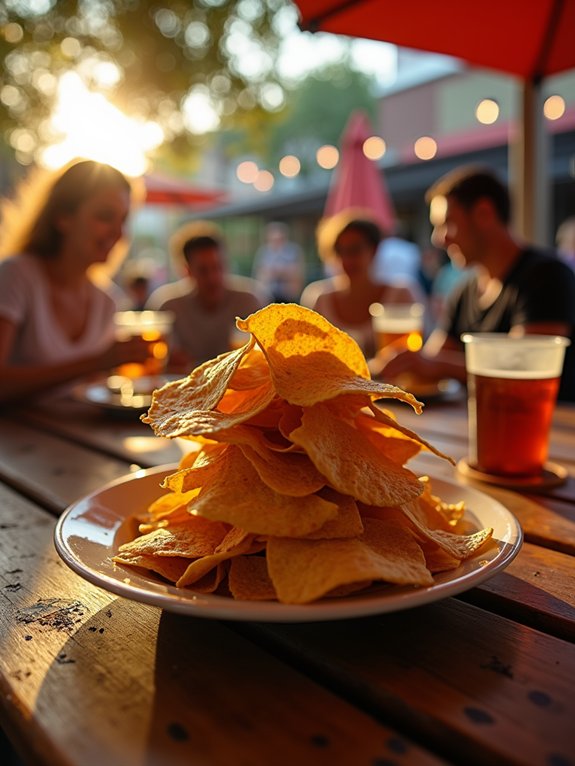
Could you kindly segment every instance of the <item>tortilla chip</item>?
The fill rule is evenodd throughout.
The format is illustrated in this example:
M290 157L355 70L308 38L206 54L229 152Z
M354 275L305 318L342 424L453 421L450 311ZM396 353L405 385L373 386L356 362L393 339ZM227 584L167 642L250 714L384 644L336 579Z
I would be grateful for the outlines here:
M407 502L419 496L424 489L415 474L391 460L349 423L333 415L328 404L318 404L305 409L301 427L291 432L291 440L304 448L320 473L327 477L329 484L343 494L349 495L367 504L379 506L396 505Z
M421 437L414 431L400 424L386 412L379 408L376 404L372 403L370 408L377 420L385 425L398 431L412 439L434 454L447 460L454 466L455 462L453 458L443 453Z
M151 406L146 415L142 416L142 421L151 425L156 435L172 438L194 432L189 428L188 419L197 411L209 411L218 405L242 359L255 346L253 337L245 346L221 355L203 364L197 368L184 379L170 382L153 393Z
M200 517L191 517L184 522L161 528L121 545L119 549L119 555L131 554L159 556L175 556L193 558L205 556L214 552L217 547L226 536L228 529L225 524L212 522Z
M193 513L215 521L222 521L250 532L263 535L304 536L320 528L327 521L337 516L337 506L313 494L303 497L293 497L276 492L263 482L252 464L245 457L239 447L231 445L227 448L222 473L204 485L200 493L189 506Z
M239 446L244 455L252 464L258 473L262 481L277 492L296 497L302 497L316 492L326 485L326 478L321 475L305 453L295 453L271 449L268 442L262 432L249 426L238 426L220 433L216 436L229 444L235 444Z
M114 557L112 561L129 566L137 567L155 572L170 582L175 583L183 574L189 564L189 559L177 556L159 556L155 555L131 553L126 551Z
M272 304L242 320L237 320L237 328L252 333L265 354L277 394L291 404L309 406L346 394L365 394L366 402L372 398L397 398L410 404L419 412L422 406L412 395L393 385L371 380L366 360L357 343L348 335L337 328L316 312L294 304Z
M433 580L425 564L423 552L410 533L394 524L372 519L365 519L365 532L359 538L324 540L294 540L270 537L267 548L268 570L280 602L295 604L309 603L318 599L340 586L363 581L381 581L404 585L431 585Z
M231 559L228 579L229 589L234 599L255 601L268 600L276 600L277 596L267 570L267 563L265 557L258 555L242 555Z
M468 558L490 539L493 533L493 528L484 528L471 534L461 535L439 529L430 529L421 518L421 512L416 502L402 505L401 509L412 522L421 536L435 543L452 557L462 560Z
M176 583L177 587L184 587L193 585L214 569L227 560L239 555L256 553L264 549L264 543L257 541L254 535L242 534L238 538L235 544L228 546L224 545L222 550L195 560L190 563L185 571Z
M344 495L329 487L326 487L318 494L324 499L337 505L337 516L333 519L328 520L324 525L317 530L306 535L306 539L323 539L357 537L364 531L364 526L358 508L357 504L352 497Z

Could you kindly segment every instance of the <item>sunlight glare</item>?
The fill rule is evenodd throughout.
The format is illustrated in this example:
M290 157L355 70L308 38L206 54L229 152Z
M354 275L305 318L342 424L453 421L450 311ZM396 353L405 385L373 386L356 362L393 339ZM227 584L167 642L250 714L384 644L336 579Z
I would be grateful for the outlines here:
M140 121L127 117L100 94L88 91L78 74L68 72L59 80L57 103L50 121L51 130L63 137L60 142L54 143L43 151L40 158L41 163L49 167L58 167L76 157L83 157L110 164L129 175L137 176L146 171L148 162L145 154L164 140L164 133L157 123Z
M202 134L216 130L220 123L219 117L212 105L208 93L202 91L198 89L190 93L185 99L183 103L184 121L186 127L192 134Z

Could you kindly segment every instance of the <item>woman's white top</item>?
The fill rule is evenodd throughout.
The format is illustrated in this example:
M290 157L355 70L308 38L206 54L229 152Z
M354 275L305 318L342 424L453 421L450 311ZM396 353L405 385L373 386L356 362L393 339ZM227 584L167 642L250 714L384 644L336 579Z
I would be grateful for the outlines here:
M116 307L111 297L91 282L89 289L90 309L85 329L80 338L71 340L55 317L51 307L49 283L38 259L28 254L19 254L0 261L0 316L16 325L16 335L8 364L13 365L35 365L65 362L100 353L110 346L114 338L114 315Z

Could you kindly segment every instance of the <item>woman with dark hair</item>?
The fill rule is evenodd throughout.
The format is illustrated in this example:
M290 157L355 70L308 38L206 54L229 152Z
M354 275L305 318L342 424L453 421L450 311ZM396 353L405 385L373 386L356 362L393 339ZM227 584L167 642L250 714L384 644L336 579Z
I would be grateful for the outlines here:
M0 402L28 396L90 374L109 369L123 362L140 361L145 358L145 344L140 341L116 342L114 336L114 315L116 307L112 298L96 284L97 272L113 261L113 254L122 244L125 223L130 209L132 190L131 184L119 171L107 165L86 160L72 163L55 174L38 172L22 183L13 199L4 201L1 209L0 270Z
M333 272L333 277L312 283L305 288L301 297L301 304L320 313L332 323L352 336L358 342L368 360L376 354L375 342L369 308L371 304L414 303L419 297L409 285L374 281L372 267L375 256L383 235L379 226L365 211L347 210L332 217L321 221L317 230L318 251L321 259Z

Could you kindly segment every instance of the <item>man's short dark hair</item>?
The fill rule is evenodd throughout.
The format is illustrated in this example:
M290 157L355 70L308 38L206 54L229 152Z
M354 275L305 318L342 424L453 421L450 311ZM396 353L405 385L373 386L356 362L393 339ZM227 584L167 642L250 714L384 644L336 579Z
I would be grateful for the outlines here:
M221 244L221 241L211 236L204 236L206 235L189 238L183 245L182 250L184 258L188 261L191 259L196 252L210 248L220 248Z
M358 232L375 250L382 240L382 230L376 222L365 219L355 218L345 225L339 233L338 237L345 232L350 231Z
M193 255L200 250L208 248L217 248L223 252L224 248L224 241L222 232L217 225L209 221L198 220L182 225L172 236L170 240L170 248L173 259L177 263L188 262Z
M491 201L499 218L507 226L511 220L511 202L509 192L505 184L490 169L473 166L469 167L459 168L446 174L431 186L426 193L425 198L428 203L437 196L452 197L465 209L470 209L480 200L486 198Z

